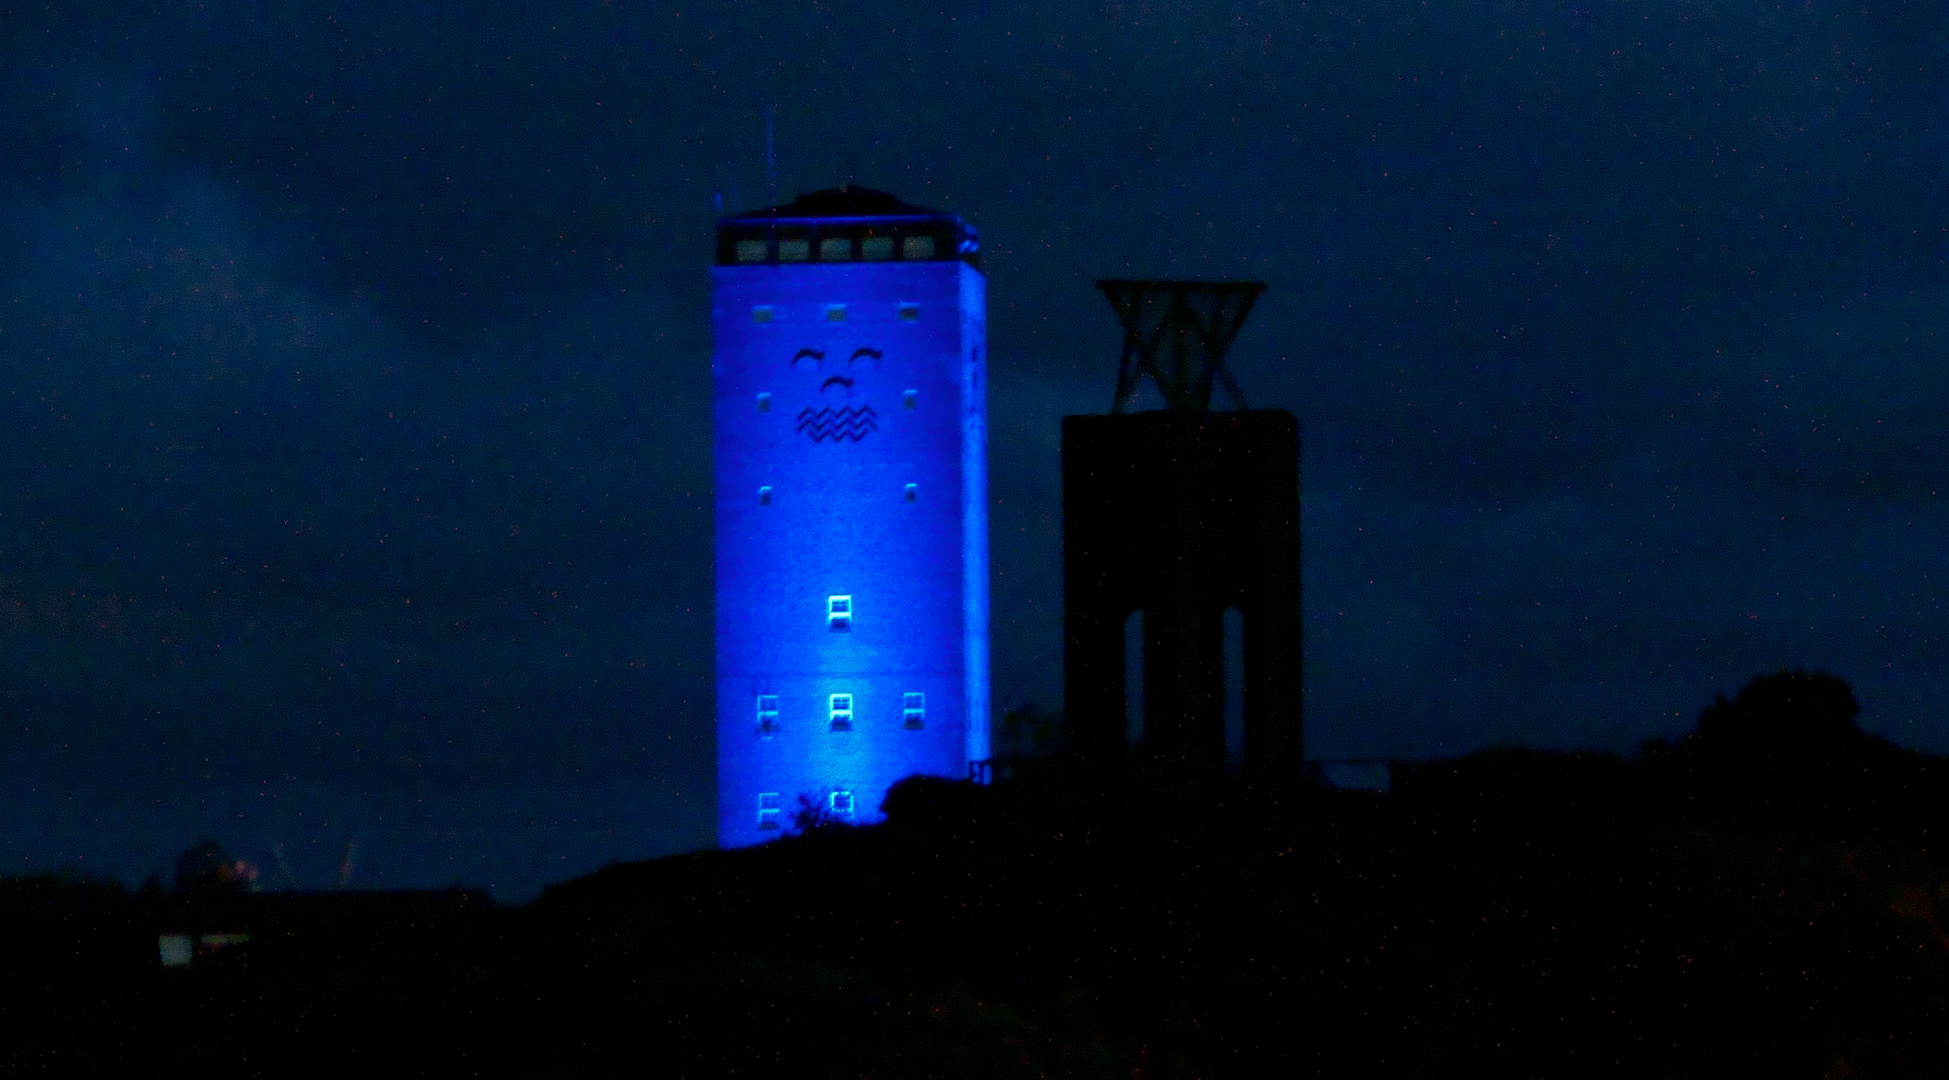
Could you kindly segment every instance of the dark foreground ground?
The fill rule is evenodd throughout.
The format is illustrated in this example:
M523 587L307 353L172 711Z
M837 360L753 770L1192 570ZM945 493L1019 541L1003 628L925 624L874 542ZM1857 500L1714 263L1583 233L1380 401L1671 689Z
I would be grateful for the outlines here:
M862 829L804 821L804 832L762 847L615 866L511 910L476 894L250 894L187 854L174 892L41 880L0 882L0 931L5 933L0 1072L57 1075L401 1075L566 1077L1949 1077L1949 763L1863 736L1847 684L1830 676L1779 672L1707 708L1695 735L1637 758L1498 752L1417 767L1384 796L1303 788L1274 803L1222 786L1135 775L1104 789L1046 761L992 787L910 780L888 797L888 824ZM203 946L186 966L161 964L159 934L190 934Z
M1141 785L1113 804L1080 798L1054 773L984 790L954 784L903 788L885 827L816 829L761 848L620 865L559 887L524 909L498 908L477 894L150 894L44 880L3 883L8 989L0 1062L19 1072L593 1076L1660 1076L1949 1076L1949 874L1940 857L1937 761L1890 751L1872 787L1818 808L1827 821L1781 823L1781 813L1701 798L1655 750L1633 765L1614 758L1502 753L1428 766L1386 796L1309 791L1276 810L1228 796ZM249 932L177 969L158 963L158 933Z

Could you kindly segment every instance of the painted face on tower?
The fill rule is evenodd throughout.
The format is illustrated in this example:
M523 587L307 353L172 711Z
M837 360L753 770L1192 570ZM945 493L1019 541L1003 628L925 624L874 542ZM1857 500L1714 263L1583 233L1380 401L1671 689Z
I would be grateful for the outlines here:
M791 361L793 387L804 395L804 403L797 417L797 430L815 442L859 442L878 429L878 415L870 401L883 358L881 349L857 344L847 349L824 350L808 346L799 348Z

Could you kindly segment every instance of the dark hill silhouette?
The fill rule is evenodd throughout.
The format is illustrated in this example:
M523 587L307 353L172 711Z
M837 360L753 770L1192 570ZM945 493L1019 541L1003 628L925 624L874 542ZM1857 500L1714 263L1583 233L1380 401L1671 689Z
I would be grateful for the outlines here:
M501 909L468 895L167 893L38 880L0 886L0 909L27 943L12 968L33 997L27 1034L0 1047L11 1067L167 1072L187 1065L232 1075L349 1068L449 1075L976 1077L1543 1076L1941 1076L1949 1066L1949 864L1928 845L1946 800L1940 760L1860 736L1841 681L1796 673L1765 677L1704 714L1698 735L1638 757L1500 750L1405 770L1390 796L1309 788L1277 807L1225 788L1196 795L1166 784L1084 790L1046 759L993 787L914 779L888 793L887 824L859 829L807 818L805 831L760 847L622 864L556 887L524 909ZM173 971L157 966L154 933L200 911L254 935L248 946ZM1833 792L1817 816L1775 796L1812 787Z

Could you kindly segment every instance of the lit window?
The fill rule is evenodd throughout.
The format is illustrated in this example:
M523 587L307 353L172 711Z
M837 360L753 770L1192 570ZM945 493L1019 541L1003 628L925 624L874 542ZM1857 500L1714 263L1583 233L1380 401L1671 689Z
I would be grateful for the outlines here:
M769 412L771 408L771 394L767 392L762 392L757 395L756 402L758 412Z
M918 692L908 692L903 695L903 728L915 730L923 728L925 719L925 694Z
M891 237L867 237L862 240L861 249L862 258L868 260L883 260L891 258L893 243Z
M826 321L830 323L841 323L846 321L847 313L845 304L828 304L825 310Z
M778 717L778 700L776 695L756 695L756 714L758 734L762 737L768 738L776 733Z
M778 257L781 262L798 262L807 261L810 256L810 241L806 239L781 239L778 244Z
M762 262L767 258L767 243L763 240L739 240L736 245L736 260L741 263Z
M830 630L842 632L849 630L852 616L852 597L848 595L834 595L828 597L828 622Z
M854 814L854 801L852 792L845 790L834 790L829 796L829 806L832 813L840 817L850 819Z
M851 258L851 242L849 238L841 237L837 238L825 238L820 241L819 252L820 261L845 261Z
M911 236L905 238L903 242L903 258L910 259L930 259L934 257L934 238L930 236ZM783 244L781 244L781 258L783 258Z
M903 501L909 503L913 503L917 502L917 484L909 483L904 486Z
M917 406L917 390L911 389L903 391L903 405L906 410L914 410Z
M852 730L853 714L853 695L848 693L829 695L829 722L830 730L836 732L847 732Z
M774 322L774 308L770 305L754 305L752 312L752 320L754 324L764 325Z
M919 305L915 303L900 303L897 308L898 320L904 322L917 322L919 315Z
M780 828L780 794L775 792L761 793L757 796L757 827L761 830L774 830Z
M773 498L773 490L771 486L760 486L757 491L759 504L763 506L768 506L772 504Z

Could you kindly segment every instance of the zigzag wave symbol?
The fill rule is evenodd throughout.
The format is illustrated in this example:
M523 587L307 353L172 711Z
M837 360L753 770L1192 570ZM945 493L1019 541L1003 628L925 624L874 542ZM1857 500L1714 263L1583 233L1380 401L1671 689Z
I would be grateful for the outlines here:
M856 407L847 406L841 407L804 408L798 416L797 429L816 442L828 440L857 442L877 429L877 415L870 405Z

